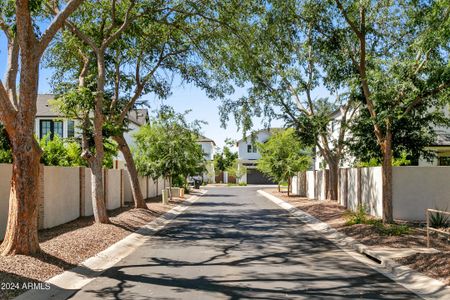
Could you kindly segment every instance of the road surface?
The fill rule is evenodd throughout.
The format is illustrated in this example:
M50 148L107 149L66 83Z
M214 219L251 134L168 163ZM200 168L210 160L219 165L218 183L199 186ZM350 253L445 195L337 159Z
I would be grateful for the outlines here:
M259 299L415 299L417 296L349 255L289 215L285 211L257 193L257 187L209 188L208 193L197 201L173 222L129 256L78 292L71 299Z

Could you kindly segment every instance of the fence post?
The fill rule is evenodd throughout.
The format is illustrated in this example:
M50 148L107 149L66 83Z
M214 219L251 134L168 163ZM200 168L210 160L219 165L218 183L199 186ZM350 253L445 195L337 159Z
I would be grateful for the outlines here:
M44 227L45 211L44 200L45 202L45 189L44 191L45 185L44 172L45 172L43 163L42 165L41 163L39 166L39 187L38 208L38 229L42 229Z
M80 201L80 216L84 216L85 214L85 207L86 205L85 200L86 202L85 195L85 167L79 167L79 183Z
M361 207L362 203L362 183L361 168L357 168L357 202L359 207Z

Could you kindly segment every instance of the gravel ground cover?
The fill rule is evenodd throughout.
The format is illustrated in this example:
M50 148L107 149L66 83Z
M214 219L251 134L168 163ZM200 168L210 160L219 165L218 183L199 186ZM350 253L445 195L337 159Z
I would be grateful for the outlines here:
M398 236L393 236L382 234L373 225L357 224L349 226L345 224L347 220L345 217L346 209L334 201L319 201L297 196L292 196L288 197L286 192L279 192L275 189L270 189L266 191L302 210L327 223L339 231L357 240L364 245L399 248L418 247L426 247L426 231L420 227L412 225L409 233ZM442 281L450 286L450 244L446 240L433 236L430 246L442 252L429 254L420 253L399 259L397 261L429 276Z
M181 204L184 200L175 197L168 205L161 205L161 196L146 200L149 210L130 208L120 208L109 212L111 224L95 224L93 217L83 217L68 223L49 229L39 231L39 237L42 253L32 256L19 255L8 257L0 257L0 299L10 299L25 291L24 284L40 283L77 265L88 258L93 256L119 241L131 233L160 216L175 206Z

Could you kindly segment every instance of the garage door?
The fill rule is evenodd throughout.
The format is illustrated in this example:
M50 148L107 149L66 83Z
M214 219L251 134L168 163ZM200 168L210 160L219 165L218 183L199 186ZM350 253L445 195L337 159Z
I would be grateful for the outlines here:
M247 183L250 184L274 184L274 182L273 182L262 173L259 171L255 169L247 169Z

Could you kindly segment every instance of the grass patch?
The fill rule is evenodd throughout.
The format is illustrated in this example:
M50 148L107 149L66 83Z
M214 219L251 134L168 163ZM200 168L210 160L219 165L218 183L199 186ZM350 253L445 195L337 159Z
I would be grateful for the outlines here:
M247 183L238 183L240 184L234 183L228 183L227 186L247 186Z
M367 215L366 211L366 207L362 206L358 206L357 210L355 212L349 211L345 214L347 220L345 224L346 226L350 226L358 224L364 224L373 226L377 231L379 233L383 235L394 236L398 236L410 233L410 227L406 225L402 224L383 224L382 220L373 218Z

